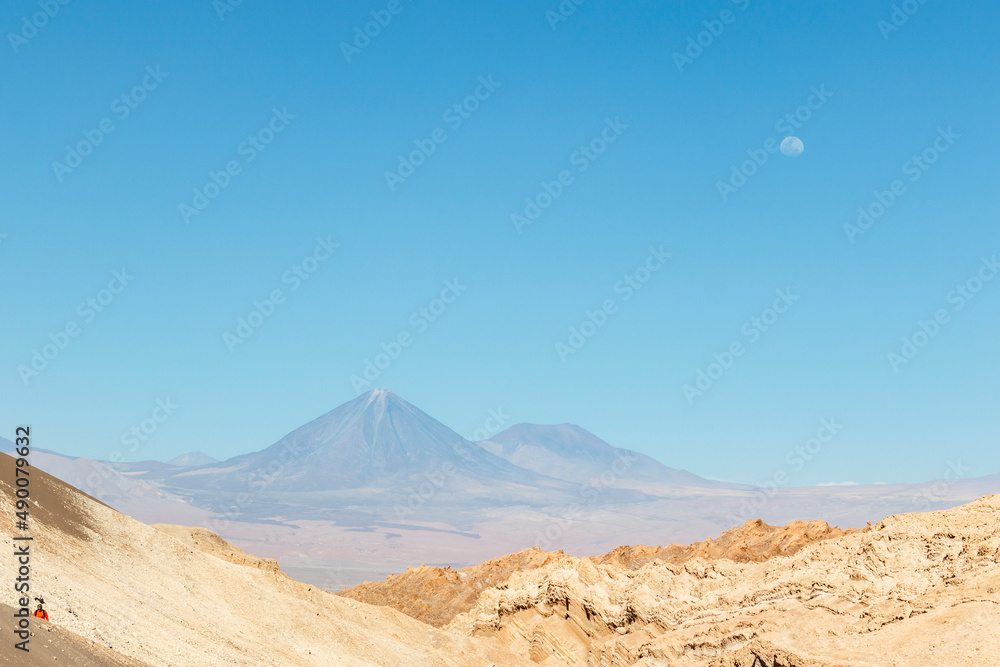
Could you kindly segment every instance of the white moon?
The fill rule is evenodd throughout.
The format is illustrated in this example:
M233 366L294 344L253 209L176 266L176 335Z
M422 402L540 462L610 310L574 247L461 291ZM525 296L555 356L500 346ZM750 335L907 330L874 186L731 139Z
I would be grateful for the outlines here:
M791 136L784 139L780 145L780 149L783 154L789 157L797 157L803 153L804 149L804 144L798 137Z

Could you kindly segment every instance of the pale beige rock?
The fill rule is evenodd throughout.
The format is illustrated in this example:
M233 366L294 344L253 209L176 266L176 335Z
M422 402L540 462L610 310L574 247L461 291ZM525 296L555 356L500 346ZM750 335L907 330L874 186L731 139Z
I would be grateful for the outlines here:
M457 615L470 610L483 590L503 583L515 572L538 568L564 555L563 551L549 552L534 548L487 561L479 565L458 569L422 566L409 568L404 572L378 582L366 582L338 594L372 604L389 606L417 619L438 627L446 625ZM596 564L611 564L634 570L651 561L660 560L672 563L682 563L696 557L729 559L738 562L760 562L777 556L794 554L809 544L854 532L831 527L821 521L804 522L796 521L781 527L770 526L759 520L752 520L717 537L689 545L672 544L666 547L621 546L604 555L587 557Z
M696 557L679 564L656 559L634 570L565 555L531 571L514 573L503 585L484 591L473 610L457 617L447 628L464 634L497 638L521 654L545 665L642 665L752 667L756 661L764 667L862 667L997 667L1000 656L1000 496L990 496L965 506L941 512L893 516L866 530L815 542L791 555L745 563Z
M274 561L247 554L203 529L143 525L39 471L32 471L32 594L45 597L52 621L34 626L46 652L26 663L7 640L0 644L0 665L104 664L124 667L392 665L485 665L725 667L1000 667L1000 496L990 496L948 511L892 516L865 531L844 532L819 523L795 523L777 529L754 521L721 537L686 547L624 547L588 560L533 549L458 571L424 567L411 569L391 587L369 587L368 592L440 620L460 607L469 608L439 630L396 611L329 594L286 577ZM0 454L0 495L8 508L13 504L12 459ZM15 531L13 512L0 513L0 538L9 543ZM14 581L14 560L0 557L0 581ZM405 597L423 595L422 606Z
M212 531L203 528L165 524L153 524L153 527L169 535L194 548L228 562L258 569L277 574L281 574L277 560L258 557L247 553L224 540Z
M532 664L491 643L438 630L393 610L348 600L294 581L246 554L247 564L228 562L240 553L214 536L193 530L179 539L125 516L40 471L32 470L31 559L31 593L45 598L53 627L82 639L65 646L97 645L92 653L59 664L98 664L92 657L110 652L122 657L119 663L152 667L216 666L439 665L509 665ZM13 459L0 454L0 500L7 509L13 507ZM0 664L24 665L9 636L0 643ZM0 512L0 538L8 546L15 531L13 511ZM14 557L0 557L0 581L14 582Z
M375 605L389 606L435 627L443 627L457 615L472 608L482 591L503 583L515 572L534 569L562 556L562 552L547 552L534 548L487 561L480 565L459 569L422 566L408 568L404 573L389 576L385 581L365 583L339 593L338 595Z

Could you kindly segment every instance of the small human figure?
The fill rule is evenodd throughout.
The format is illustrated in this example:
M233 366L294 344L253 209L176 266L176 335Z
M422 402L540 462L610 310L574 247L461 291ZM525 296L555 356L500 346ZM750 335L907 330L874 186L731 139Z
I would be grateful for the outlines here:
M49 616L47 612L43 608L43 606L40 602L37 607L33 614L34 617L40 618L46 621L49 621Z

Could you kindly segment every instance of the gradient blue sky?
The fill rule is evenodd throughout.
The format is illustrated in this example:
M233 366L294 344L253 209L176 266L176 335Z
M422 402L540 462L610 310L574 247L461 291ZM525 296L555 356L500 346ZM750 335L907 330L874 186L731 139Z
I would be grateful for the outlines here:
M34 425L35 446L103 459L118 448L121 433L151 415L159 398L181 406L129 459L164 458L197 449L221 458L266 447L287 432L357 395L349 380L399 332L414 333L413 344L372 384L395 391L464 435L473 433L500 406L513 422L577 423L617 446L632 448L702 475L756 483L787 467L784 456L833 416L845 427L791 483L918 481L940 477L955 459L979 475L1000 472L998 439L1000 280L991 281L959 312L947 295L1000 248L996 186L1000 6L979 2L928 2L886 40L877 23L891 18L893 1L777 2L618 3L586 0L554 30L545 17L559 2L402 3L403 11L348 64L339 46L388 2L246 2L220 19L211 2L69 2L16 53L8 38L39 5L19 0L2 5L0 165L0 314L2 435L24 422ZM727 202L715 184L777 132L774 124L823 84L834 94L799 131L807 151L797 159L775 155ZM868 232L849 244L843 226L902 174L902 165L949 126L962 137ZM509 216L570 164L571 154L618 116L628 129L530 226L517 233ZM182 220L177 207L238 154L238 144L266 125L275 107L296 117L191 225ZM801 297L705 394L689 405L681 388L734 341L749 342L740 328L786 287ZM574 326L609 297L620 307L604 327L564 364L555 349ZM276 287L288 298L247 342L230 353L222 336ZM910 363L894 372L886 356L940 307L952 317ZM393 193L384 172L440 126L449 139ZM60 184L51 165L105 117L117 128ZM26 387L16 370L71 320L82 332ZM281 276L311 252L318 236L330 236L341 249L296 291ZM468 288L428 330L418 334L408 319L455 277ZM632 299L615 293L615 284L661 245L674 256ZM123 266L137 279L89 324L76 311ZM681 73L672 57L726 8L735 20ZM491 74L501 86L455 131L441 117ZM122 121L110 106L157 65L169 76Z

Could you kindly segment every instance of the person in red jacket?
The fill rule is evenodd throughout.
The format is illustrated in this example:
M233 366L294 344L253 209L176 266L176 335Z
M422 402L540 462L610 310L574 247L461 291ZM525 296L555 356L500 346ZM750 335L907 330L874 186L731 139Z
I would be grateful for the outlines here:
M46 621L49 621L49 616L43 608L42 604L38 604L37 608L33 614L34 617L40 618Z

